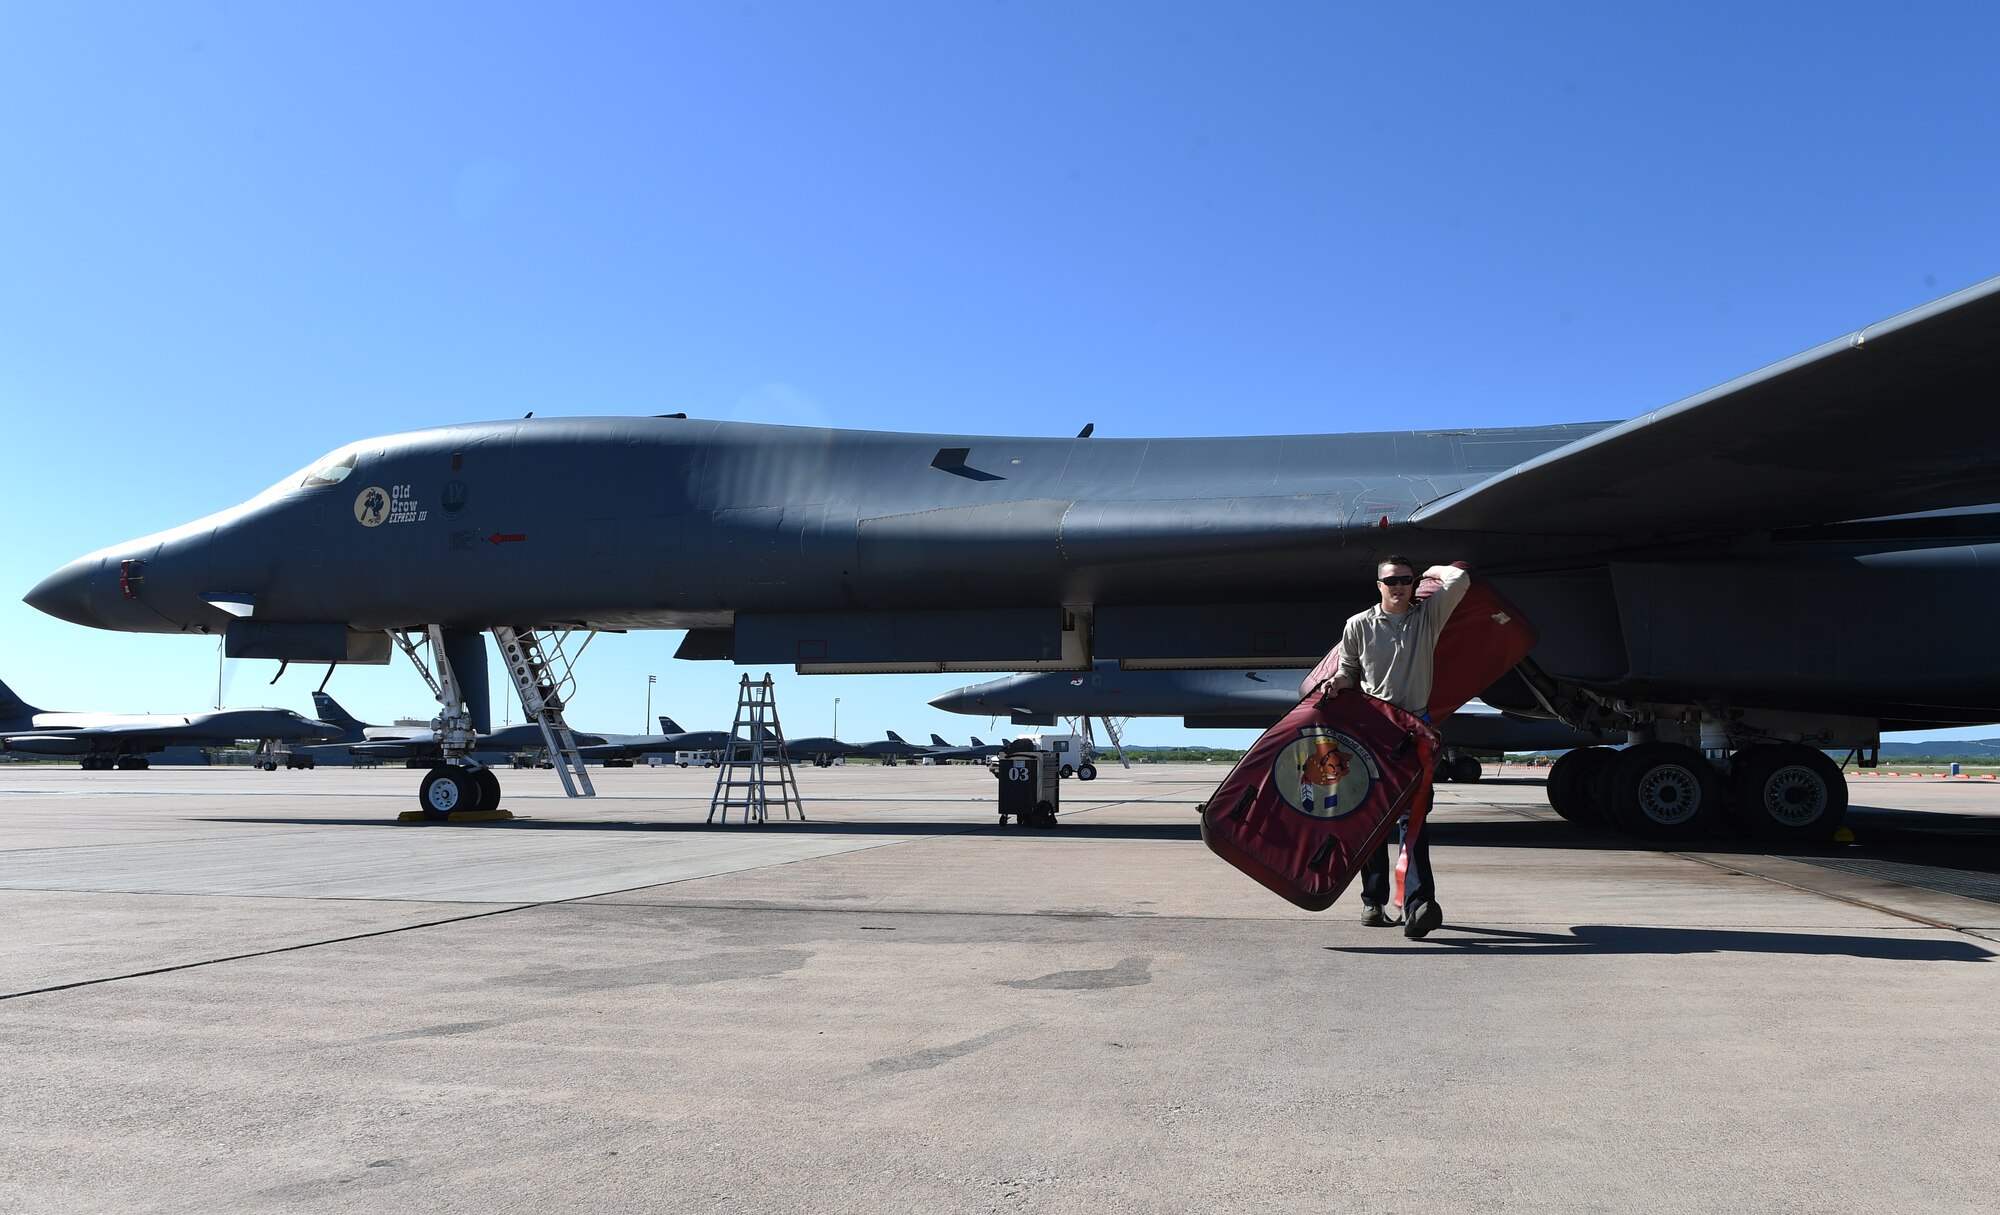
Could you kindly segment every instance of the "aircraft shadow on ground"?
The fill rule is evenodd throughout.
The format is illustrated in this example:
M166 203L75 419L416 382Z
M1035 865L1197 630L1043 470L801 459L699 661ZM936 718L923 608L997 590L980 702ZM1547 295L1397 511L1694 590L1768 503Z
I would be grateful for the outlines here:
M1580 827L1558 820L1504 821L1456 821L1440 818L1429 824L1432 845L1451 847L1556 849L1607 852L1695 852L1714 855L1772 856L1801 859L1824 858L1890 857L1989 871L2000 865L2000 820L1970 816L1927 815L1853 807L1847 822L1859 838L1856 844L1775 842L1719 831L1705 838L1687 841L1648 840L1619 834L1600 827Z
M1979 824L1980 829L1943 841L1930 834L1869 830L1862 845L1781 845L1725 835L1678 845L1638 839L1554 820L1455 821L1440 819L1431 822L1431 842L1438 847L1507 848L1609 852L1647 852L1691 850L1718 855L1773 856L1805 859L1820 857L1895 856L1918 862L1988 870L2000 868L2000 835L1991 819ZM1064 815L1061 826L1052 830L996 825L989 816L957 821L804 821L775 819L757 827L735 822L542 819L530 817L484 823L404 823L388 818L313 816L208 816L203 822L281 826L372 827L517 831L681 833L732 831L775 832L847 836L934 836L981 833L1052 843L1086 840L1200 841L1200 822L1191 812L1186 823L1095 823L1086 818Z
M244 825L396 828L406 830L440 829L494 831L611 832L701 834L736 833L848 836L940 836L974 834L995 834L1018 839L1057 842L1067 839L1199 841L1199 824L1086 824L1069 821L1053 830L996 826L990 819L974 822L878 822L773 820L765 824L686 822L648 822L605 820L567 820L520 818L486 823L402 822L384 818L305 816L230 816L203 818L195 821Z
M1579 925L1564 933L1532 932L1449 925L1423 942L1380 946L1327 946L1328 952L1396 955L1447 952L1463 956L1496 956L1677 955L1711 953L1749 953L1801 956L1851 957L1875 960L1925 962L1986 962L1996 957L1993 951L1965 939L1917 939L1879 935L1840 935L1709 928L1608 925Z

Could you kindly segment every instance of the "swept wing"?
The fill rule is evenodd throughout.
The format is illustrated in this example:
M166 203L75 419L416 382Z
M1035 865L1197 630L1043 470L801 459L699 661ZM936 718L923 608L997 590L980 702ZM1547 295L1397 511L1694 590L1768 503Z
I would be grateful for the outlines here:
M1418 510L1411 521L1426 530L1621 536L1765 530L2000 502L2000 460L1989 437L1995 385L2000 383L2000 278L1995 278L1547 453Z

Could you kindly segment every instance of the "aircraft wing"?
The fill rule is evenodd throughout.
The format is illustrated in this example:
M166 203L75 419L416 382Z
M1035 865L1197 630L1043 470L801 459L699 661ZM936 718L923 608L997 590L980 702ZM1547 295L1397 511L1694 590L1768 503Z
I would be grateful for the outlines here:
M87 750L106 743L128 742L163 747L171 743L207 741L231 741L218 733L204 734L183 719L178 723L87 726L17 731L0 736L0 741L9 748L25 751L32 747L44 748L59 744L71 745L80 750Z
M1426 530L1587 535L1763 530L2000 502L2000 448L1991 436L1991 405L2000 387L2000 278L1995 278L1705 392L1551 451L1419 510L1411 521Z
M92 740L72 734L45 734L17 734L0 737L0 748L24 754L55 755L86 754L93 750Z
M356 743L346 746L349 754L359 757L371 757L379 759L418 758L437 754L440 748L434 740L404 739L400 740L375 740Z

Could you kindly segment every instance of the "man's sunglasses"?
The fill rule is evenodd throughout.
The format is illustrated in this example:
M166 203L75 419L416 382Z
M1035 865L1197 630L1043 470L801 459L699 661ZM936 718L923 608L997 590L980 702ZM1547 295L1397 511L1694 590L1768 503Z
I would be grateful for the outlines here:
M1416 580L1413 576L1394 576L1378 579L1382 584L1389 586L1412 585Z

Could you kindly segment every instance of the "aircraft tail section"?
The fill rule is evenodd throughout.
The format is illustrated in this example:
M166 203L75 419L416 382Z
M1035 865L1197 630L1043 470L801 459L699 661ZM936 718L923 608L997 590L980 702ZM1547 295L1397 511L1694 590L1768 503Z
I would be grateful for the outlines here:
M949 743L938 734L934 732L930 736L933 745L939 747L948 747L954 745Z
M39 711L36 706L30 705L15 694L4 682L0 682L0 722L26 721Z
M898 744L909 745L899 734L892 730L886 732L886 737L891 741Z
M319 719L340 728L353 738L361 737L366 724L353 716L328 694L323 691L314 691L312 696Z
M662 714L658 718L662 734L673 735L688 733L688 731L669 716Z

